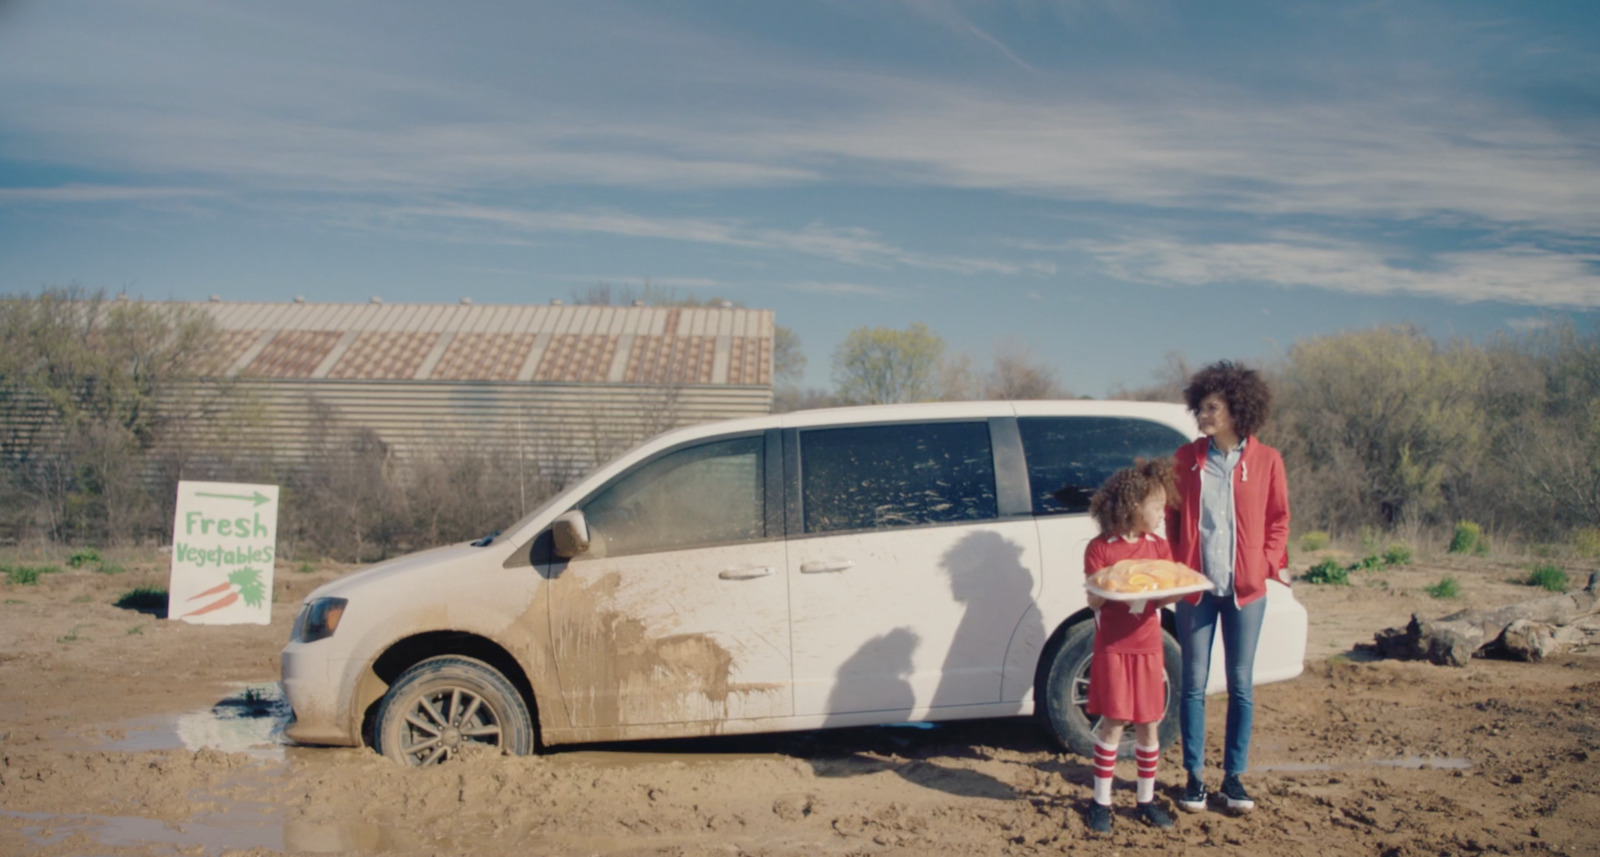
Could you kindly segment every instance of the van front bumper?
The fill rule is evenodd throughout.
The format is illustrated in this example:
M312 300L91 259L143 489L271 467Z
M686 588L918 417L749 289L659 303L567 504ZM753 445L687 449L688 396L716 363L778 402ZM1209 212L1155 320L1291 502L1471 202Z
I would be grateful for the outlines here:
M281 658L282 684L285 696L293 712L293 720L285 729L285 735L298 743L344 746L360 746L359 724L355 724L349 714L348 700L339 693L345 662L330 659L317 650L318 644L291 643L283 650Z

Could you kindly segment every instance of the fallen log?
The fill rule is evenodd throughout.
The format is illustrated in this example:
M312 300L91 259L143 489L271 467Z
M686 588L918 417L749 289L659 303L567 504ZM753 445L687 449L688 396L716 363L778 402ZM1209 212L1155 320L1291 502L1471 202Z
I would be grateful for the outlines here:
M1586 633L1574 625L1556 625L1519 619L1508 625L1494 644L1497 648L1494 653L1518 660L1536 662L1564 653L1586 641Z
M1600 607L1599 572L1591 573L1585 589L1485 610L1465 610L1430 621L1415 613L1405 628L1389 628L1375 634L1375 649L1385 658L1425 660L1441 665L1463 666L1473 657L1494 654L1525 660L1543 660L1581 643L1588 638L1582 629L1558 630L1597 611Z

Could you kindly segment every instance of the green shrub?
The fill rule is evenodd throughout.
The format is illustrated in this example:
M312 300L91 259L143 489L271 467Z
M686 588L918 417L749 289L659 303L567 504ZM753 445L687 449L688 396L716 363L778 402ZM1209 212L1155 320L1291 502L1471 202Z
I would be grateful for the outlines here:
M1436 584L1425 588L1425 592L1432 597L1438 599L1454 599L1460 597L1460 588L1456 579L1451 576L1445 576Z
M1310 568L1302 578L1306 582L1315 584L1336 585L1349 585L1348 569L1337 562L1330 559L1321 562Z
M1574 535L1574 550L1580 556L1586 558L1600 559L1600 527L1588 527L1577 530Z
M1382 570L1385 566L1384 559L1375 554L1369 554L1357 562L1350 565L1348 570L1355 571L1362 571L1378 569Z
M111 560L103 560L99 562L96 570L100 573L110 575L123 573L125 570L123 566Z
M1485 557L1489 555L1491 550L1490 541L1486 536L1480 536L1477 540L1473 548L1472 552L1474 556Z
M57 566L19 566L13 567L1 566L10 583L21 585L35 585L42 575L61 571Z
M1532 586L1539 586L1547 590L1555 592L1564 592L1568 584L1568 576L1565 571L1552 564L1542 564L1535 567L1529 574L1525 582Z
M1332 541L1328 533L1324 531L1311 531L1302 535L1301 542L1302 549L1308 552L1313 552L1327 548Z
M75 550L66 561L71 568L80 568L89 563L100 563L101 556L97 549L90 547L83 547Z
M313 572L315 569L313 564L308 561L303 561L297 566L296 571L299 573L305 574Z
M1402 542L1398 542L1389 545L1382 556L1384 564L1397 566L1410 564L1413 558L1413 552L1409 545Z
M1470 521L1459 521L1456 525L1454 533L1448 549L1450 553L1472 553L1478 544L1481 534L1481 530L1478 524Z
M153 586L139 586L120 596L113 604L117 607L155 614L159 616L164 616L167 609L169 592L165 588Z

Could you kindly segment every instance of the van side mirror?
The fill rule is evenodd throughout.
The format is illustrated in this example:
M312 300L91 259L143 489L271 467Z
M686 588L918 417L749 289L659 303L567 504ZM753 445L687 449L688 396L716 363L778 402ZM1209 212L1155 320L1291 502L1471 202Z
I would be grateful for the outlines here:
M552 524L551 529L554 541L554 554L564 559L569 559L587 551L590 546L590 536L585 516L581 510L572 510L559 516Z

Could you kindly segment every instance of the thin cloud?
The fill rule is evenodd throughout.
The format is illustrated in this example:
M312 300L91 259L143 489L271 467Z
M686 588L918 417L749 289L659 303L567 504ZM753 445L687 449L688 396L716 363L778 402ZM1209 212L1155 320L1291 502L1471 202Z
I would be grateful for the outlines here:
M901 298L905 293L898 289L848 282L821 282L807 281L792 284L788 287L799 292L841 296L860 296L881 299Z
M1011 63L1028 71L1036 71L1034 67L1015 54L1005 43L975 23L951 0L901 0L903 6L936 25L962 36L974 39Z
M356 193L414 189L461 193L563 182L643 189L761 188L838 182L971 189L1187 211L1412 219L1444 216L1587 235L1600 234L1600 160L1590 142L1600 131L1592 120L1559 127L1441 81L1429 92L1289 101L1265 93L1158 74L1124 76L1114 88L1049 87L1045 95L852 67L823 67L787 56L751 56L730 45L697 43L711 57L677 57L695 69L691 83L709 88L685 110L622 111L572 84L529 91L502 81L447 80L320 61L315 75L287 70L278 57L249 57L276 85L218 92L175 71L138 81L156 91L179 86L184 97L134 97L120 77L47 66L32 76L73 97L38 97L41 87L15 88L6 121L17 152L24 141L64 157L158 174L199 172L238 186ZM953 27L968 18L949 2L931 0L911 6ZM357 116L333 108L318 81L333 82L340 104L364 105ZM713 59L739 72L712 79Z
M895 107L839 122L789 129L757 142L757 150L812 152L879 165L881 181L993 190L1168 209L1237 211L1258 214L1412 219L1444 214L1591 234L1600 230L1600 162L1584 138L1463 98L1447 112L1399 99L1308 105L1274 103L1249 93L1190 93L1130 103L1084 98L1021 100L907 84Z
M885 242L867 229L812 224L797 230L753 228L738 222L689 218L655 217L620 211L586 212L551 212L462 203L362 208L371 227L381 228L437 222L476 225L484 229L476 234L478 240L524 242L531 236L546 232L587 233L686 242L800 254L856 265L885 269L900 266L970 275L985 274L1047 276L1056 272L1055 263L1044 260L1013 261L916 253Z
M642 16L606 16L573 8L549 12L586 39L539 42L578 67L529 87L532 49L501 67L426 66L410 45L352 26L320 28L323 18L156 3L117 9L114 33L99 19L63 15L11 42L0 58L5 156L132 171L156 183L202 176L222 193L335 223L363 200L365 228L429 228L430 239L529 243L551 233L600 234L787 252L881 270L901 267L971 276L1053 276L1055 261L919 252L883 237L885 230L829 223L785 229L738 221L653 217L617 211L552 212L491 205L552 186L654 191L857 186L974 191L1059 201L1120 219L1209 217L1219 211L1255 217L1442 224L1493 233L1507 247L1435 256L1428 271L1392 265L1370 248L1295 240L1213 245L1105 243L1104 264L1180 284L1196 270L1332 288L1594 306L1590 254L1600 230L1600 127L1591 116L1554 124L1441 74L1407 87L1312 99L1133 69L1115 69L1099 80L1047 79L1049 70L988 86L885 64L832 63ZM944 0L911 0L909 9L1025 65L1000 39L972 22L974 7ZM197 193L186 188L0 190L0 203L134 199ZM192 14L208 35L161 55L172 20ZM1057 246L1027 239L1010 242L1006 252L1052 254ZM463 203L385 205L417 193ZM1577 256L1521 247L1533 234L1544 248L1568 242ZM605 66L649 52L639 65Z
M216 195L216 191L199 188L110 185L68 184L54 187L20 187L0 188L0 203L90 203L119 202L209 196Z
M1199 243L1160 238L1084 243L1083 249L1098 260L1107 274L1125 280L1172 286L1200 286L1217 283L1245 282L1294 287L1313 287L1361 295L1412 294L1463 302L1494 301L1552 307L1600 308L1600 276L1595 273L1600 256L1553 253L1539 248L1523 247L1434 254L1425 266L1400 265L1375 248L1353 243L1315 240Z
M1547 316L1527 316L1507 319L1504 324L1514 332L1521 334L1531 333L1548 329L1555 325L1555 320Z

